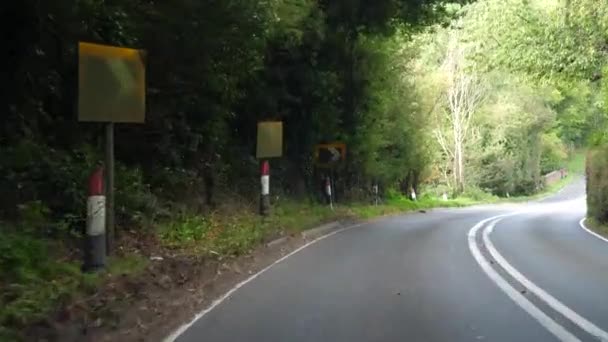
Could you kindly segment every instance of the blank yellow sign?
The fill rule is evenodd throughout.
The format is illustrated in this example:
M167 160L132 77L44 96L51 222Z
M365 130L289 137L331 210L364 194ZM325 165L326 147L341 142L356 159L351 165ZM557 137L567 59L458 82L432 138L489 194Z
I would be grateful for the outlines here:
M257 150L256 154L258 159L281 157L283 148L283 122L258 122L257 141Z
M145 121L145 65L144 61L145 51L141 50L79 42L79 86L78 101L79 121L106 122L141 123Z

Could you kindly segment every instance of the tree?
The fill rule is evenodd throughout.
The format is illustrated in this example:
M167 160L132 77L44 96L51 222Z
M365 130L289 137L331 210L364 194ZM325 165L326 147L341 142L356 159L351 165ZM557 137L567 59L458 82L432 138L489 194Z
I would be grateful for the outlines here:
M445 99L446 107L442 111L440 121L447 122L447 128L440 124L436 129L435 134L438 142L444 152L452 162L451 172L453 176L455 189L459 194L465 191L465 168L466 144L471 136L473 118L485 96L485 86L479 77L466 64L466 49L455 32L451 32L442 68L446 79Z

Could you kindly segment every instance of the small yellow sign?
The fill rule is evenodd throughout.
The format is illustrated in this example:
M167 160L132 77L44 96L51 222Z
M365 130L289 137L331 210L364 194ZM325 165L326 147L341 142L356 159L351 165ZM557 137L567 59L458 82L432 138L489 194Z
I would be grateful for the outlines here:
M338 142L327 144L320 144L315 146L314 157L315 164L319 167L324 168L329 168L334 167L342 162L346 159L346 144Z
M146 90L145 81L145 51L141 50L79 42L79 77L78 114L79 121L131 123L141 123L145 121L145 94Z
M256 155L258 159L281 157L283 148L283 122L258 122L257 139L257 150Z

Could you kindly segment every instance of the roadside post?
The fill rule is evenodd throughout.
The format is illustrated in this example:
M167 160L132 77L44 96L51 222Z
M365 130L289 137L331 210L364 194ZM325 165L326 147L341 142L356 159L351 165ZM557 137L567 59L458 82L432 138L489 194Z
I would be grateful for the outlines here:
M270 195L270 167L269 158L277 158L282 156L283 146L283 123L279 121L267 121L258 123L257 132L257 139L256 156L260 163L260 183L261 187L260 196L260 206L259 211L260 215L265 216L270 215L271 206Z
M88 186L87 213L86 228L84 245L84 258L83 271L88 272L92 272L104 268L106 263L106 197L104 191L104 172L102 167L98 167L90 176Z
M260 209L260 214L263 216L268 216L270 213L270 165L268 160L261 160L261 186Z
M333 204L332 191L331 178L329 175L326 179L325 184L325 188L326 194L328 197L330 207L333 212Z
M374 197L375 206L378 206L379 198L379 188L377 183L374 183L373 187L372 185L372 190Z
M78 73L78 120L82 122L90 122L103 123L105 127L105 220L106 254L111 254L115 237L114 190L114 123L143 123L145 119L145 97L146 93L145 74L145 62L146 52L142 50L103 45L83 42L79 42L78 47L79 64Z
M331 209L333 210L333 205L335 194L335 187L331 175L335 169L337 167L346 159L346 147L345 143L335 142L334 143L324 144L319 144L315 146L314 154L313 156L315 165L319 168L328 170L328 175L326 179L324 179L325 185L324 189Z

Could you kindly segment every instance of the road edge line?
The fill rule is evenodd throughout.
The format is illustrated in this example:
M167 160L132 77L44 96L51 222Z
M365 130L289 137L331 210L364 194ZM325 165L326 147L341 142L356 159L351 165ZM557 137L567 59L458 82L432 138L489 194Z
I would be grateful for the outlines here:
M608 341L608 333L597 326L567 306L527 278L507 261L498 251L488 236L493 232L496 224L501 220L499 219L488 225L482 233L485 246L491 255L495 260L508 274L534 294L553 309L565 317L580 328L594 337L598 338L602 341Z
M163 342L173 342L198 321L215 308L221 304L243 286L252 281L273 267L308 247L320 241L342 232L366 225L369 222L362 222L342 228L321 236L303 245L282 257L233 287L228 291L212 302L209 306L198 313L194 317L190 322L184 324L175 330L165 338L164 337Z
M607 243L608 243L608 239L601 235L593 231L586 226L584 222L588 219L587 217L583 217L579 222L579 226L588 233L601 240Z
M494 270L488 261L486 260L477 246L476 237L478 231L488 222L495 220L499 220L509 215L498 215L479 222L469 230L468 237L468 241L469 249L473 257L488 277L512 300L521 308L536 320L540 325L546 329L561 341L581 342L577 337L556 322L532 303L518 291L514 288Z

